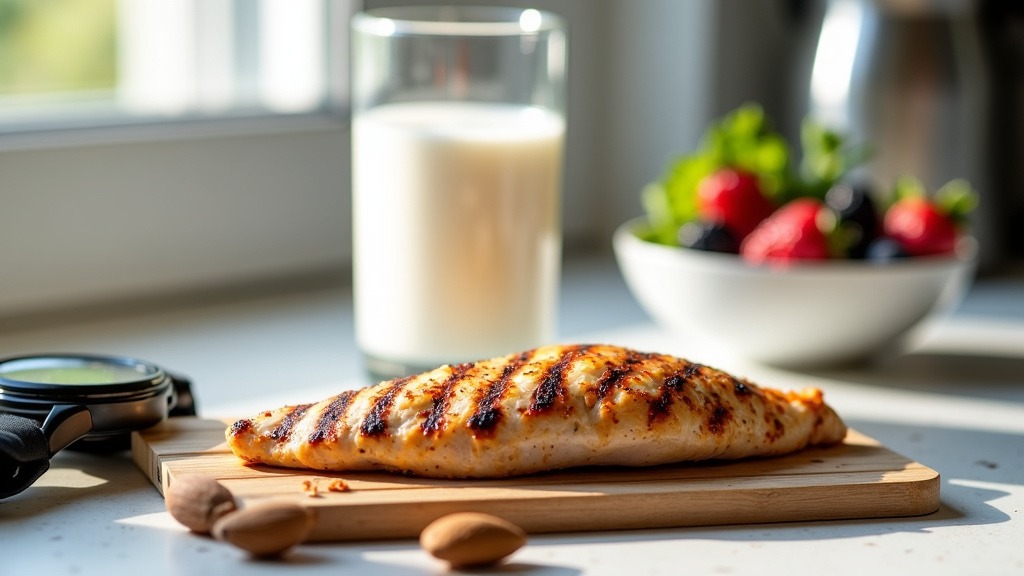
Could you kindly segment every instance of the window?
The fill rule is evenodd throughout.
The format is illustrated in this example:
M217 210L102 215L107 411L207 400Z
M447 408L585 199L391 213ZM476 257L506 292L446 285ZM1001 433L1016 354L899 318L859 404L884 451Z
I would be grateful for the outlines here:
M0 200L4 208L0 236L0 316L30 314L136 295L151 295L264 278L342 269L347 253L347 133L346 107L348 20L358 0L0 0Z
M329 111L344 106L347 23L352 7L350 0L0 0L0 134L46 128L113 125L171 120L294 114Z

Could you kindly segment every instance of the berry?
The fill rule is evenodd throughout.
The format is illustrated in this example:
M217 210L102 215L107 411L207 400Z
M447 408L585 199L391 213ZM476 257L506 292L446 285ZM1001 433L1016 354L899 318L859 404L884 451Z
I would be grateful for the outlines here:
M898 259L910 256L903 248L901 244L894 239L883 236L874 240L866 247L865 258L874 262L888 262Z
M773 205L763 193L756 176L748 172L731 168L722 168L702 179L697 187L697 212L702 221L720 223L731 232L734 238L741 242L759 223L770 215L774 209Z
M860 183L850 184L841 183L830 188L825 197L825 203L835 212L839 219L839 225L844 232L848 242L846 256L853 258L865 258L868 247L878 236L881 228L881 221L870 191L868 187Z
M919 256L950 253L954 250L958 235L956 224L948 215L939 210L938 206L923 196L909 196L897 200L886 212L883 222L883 230L885 235L897 241L910 256Z
M693 221L687 223L680 227L678 237L680 245L687 248L710 251L736 254L739 250L739 244L730 232L722 224L710 222Z
M803 197L788 202L758 226L741 244L740 255L749 262L758 264L768 262L787 262L797 260L817 260L830 258L832 253L828 231L834 227L835 217L831 211L822 201L809 197ZM826 222L832 220L831 226Z

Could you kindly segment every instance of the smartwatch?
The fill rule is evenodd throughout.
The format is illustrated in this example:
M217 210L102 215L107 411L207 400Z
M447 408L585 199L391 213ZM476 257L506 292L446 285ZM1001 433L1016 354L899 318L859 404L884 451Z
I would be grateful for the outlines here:
M0 499L18 494L38 479L49 467L50 459L62 449L102 452L113 452L130 448L130 432L151 427L170 416L195 415L196 409L190 381L182 376L171 374L155 364L129 357L75 354L47 354L14 357L0 360Z

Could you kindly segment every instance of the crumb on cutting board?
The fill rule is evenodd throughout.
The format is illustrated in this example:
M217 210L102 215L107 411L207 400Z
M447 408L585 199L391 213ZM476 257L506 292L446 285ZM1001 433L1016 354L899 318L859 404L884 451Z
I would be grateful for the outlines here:
M320 497L320 481L328 479L317 478L310 480L304 480L302 484L302 491L312 498L316 497ZM348 492L351 488L345 480L338 478L332 478L327 484L325 489L329 492Z

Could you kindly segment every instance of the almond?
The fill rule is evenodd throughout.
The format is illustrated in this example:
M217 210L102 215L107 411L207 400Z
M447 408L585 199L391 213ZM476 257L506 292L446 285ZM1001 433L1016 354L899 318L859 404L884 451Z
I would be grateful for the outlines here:
M231 493L222 485L213 478L197 474L192 474L172 478L165 495L166 505L171 516L194 532L206 535L218 519L236 509L237 505Z
M526 533L519 527L501 518L488 514L472 512L450 514L435 520L420 533L420 544L425 550L437 558L448 561L455 568L495 564L521 548L526 542Z
M305 540L313 528L314 520L312 512L300 505L288 502L266 502L252 505L224 516L214 524L212 531L214 538L228 542L259 557L277 556Z

